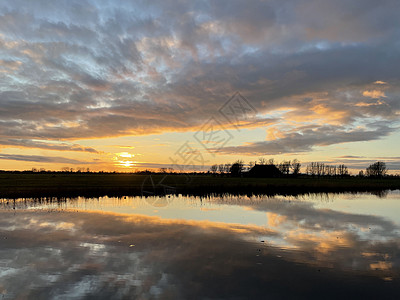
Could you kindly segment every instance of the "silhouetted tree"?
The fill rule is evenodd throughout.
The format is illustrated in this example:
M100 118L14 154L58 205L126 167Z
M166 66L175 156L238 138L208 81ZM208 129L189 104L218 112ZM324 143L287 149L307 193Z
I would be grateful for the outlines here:
M218 165L216 164L215 164L210 167L210 171L214 174L216 174L218 169Z
M387 168L385 163L379 161L375 163L370 165L366 170L366 175L370 177L380 177L385 176L387 172Z
M232 164L232 165L230 169L230 172L232 176L237 177L241 175L244 166L243 161L239 160Z
M267 164L267 160L264 158L262 157L258 159L258 164L262 165L266 165Z
M290 170L290 165L291 165L290 161L285 161L281 162L278 166L278 168L282 173L283 174L288 175Z
M338 166L326 165L324 163L316 162L311 162L311 163L307 165L306 172L308 175L315 176L348 176L349 174L347 166L343 165L343 164Z
M248 163L248 165L249 171L255 164L255 162L251 161Z
M332 176L336 176L337 174L337 167L335 166L327 166L327 175Z
M291 165L292 173L294 175L298 175L300 173L301 163L296 159L294 159Z
M316 162L312 162L308 165L307 166L306 172L308 175L315 176L320 176L324 174L324 171L325 167L323 163Z
M347 166L346 167L343 163L341 166L340 164L337 168L337 171L339 176L345 176L349 175L348 169Z

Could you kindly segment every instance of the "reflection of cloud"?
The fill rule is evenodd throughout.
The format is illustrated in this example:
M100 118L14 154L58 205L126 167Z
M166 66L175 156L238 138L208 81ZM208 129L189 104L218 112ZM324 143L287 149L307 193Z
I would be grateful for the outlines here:
M370 264L371 269L374 270L388 270L392 268L392 263L390 262L378 261L380 262Z
M206 221L167 220L156 217L89 212L57 211L20 211L14 212L0 211L0 235L3 239L0 248L0 262L7 261L7 271L2 278L3 289L7 291L7 296L14 298L41 298L70 296L105 298L166 298L175 299L212 298L227 299L234 298L263 298L267 295L289 298L298 297L300 292L306 299L310 297L309 291L331 291L329 295L336 299L345 290L347 295L377 296L381 293L388 293L388 285L382 286L380 277L393 277L389 287L392 293L399 292L399 278L392 271L397 265L396 243L383 241L372 244L358 239L354 233L344 237L341 229L319 230L319 237L310 233L306 225L301 232L291 231L290 238L298 248L281 250L277 247L269 246L268 239L279 236L277 232L259 226L218 223ZM289 207L284 205L278 214L287 218L276 226L290 226L293 219ZM312 207L299 204L296 208L304 219L307 211L312 219ZM269 206L270 211L279 211L279 203L272 201ZM332 220L328 218L320 227L327 226ZM344 240L335 243L336 234ZM260 236L266 239L266 243L259 243ZM324 214L321 219L326 219L330 215ZM391 256L378 256L391 252ZM347 272L349 265L354 271Z
M319 209L315 208L313 203L309 202L280 200L279 198L274 198L248 204L251 208L262 211L268 212L268 216L278 217L285 220L284 225L289 222L293 222L301 228L318 231L331 230L341 230L346 231L353 226L359 230L367 228L371 234L375 234L388 239L396 235L396 231L399 229L394 223L379 216L348 213L329 209Z
M238 197L232 197L228 202L226 198L215 198L213 202L229 205L243 205L252 210L258 210L266 213L268 220L268 226L274 229L280 235L276 235L282 240L276 240L274 244L281 245L287 249L295 249L299 251L296 260L300 261L307 260L322 265L348 268L349 261L357 261L351 268L362 270L370 270L370 263L374 264L384 260L386 262L385 266L392 265L392 269L398 267L395 257L389 255L391 247L397 248L399 241L399 227L390 221L378 216L348 213L327 209L317 209L312 202L290 201L276 197L272 198L254 197L242 199Z
M284 216L282 216L275 213L269 212L267 212L268 226L272 227L276 227L285 222L288 219Z

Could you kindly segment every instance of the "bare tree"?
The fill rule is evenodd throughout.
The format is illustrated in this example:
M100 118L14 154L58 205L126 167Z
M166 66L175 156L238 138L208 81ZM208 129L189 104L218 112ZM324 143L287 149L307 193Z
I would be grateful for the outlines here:
M248 163L248 168L249 170L253 168L256 163L257 162L251 161Z
M335 166L330 166L329 173L330 176L336 176L337 174L337 167Z
M386 164L383 162L379 161L372 164L366 169L366 175L370 177L381 177L386 175L388 170L387 169Z
M210 167L210 171L214 174L216 174L218 169L218 165L216 164L215 164Z
M225 170L224 165L225 164L219 164L218 169L219 173L222 173L220 174L224 173Z
M291 164L292 174L294 175L298 175L300 173L301 163L296 159L295 158Z
M266 165L267 164L267 160L264 158L262 157L258 159L258 164L262 165Z
M349 175L348 169L347 166L346 167L343 163L341 166L340 164L337 168L337 171L339 176L345 176Z
M308 175L317 176L321 176L325 175L326 171L326 167L325 167L324 163L316 162L312 162L308 165L307 166L306 172Z
M285 161L281 162L278 166L278 168L283 174L288 175L290 171L290 165L291 165L290 161Z

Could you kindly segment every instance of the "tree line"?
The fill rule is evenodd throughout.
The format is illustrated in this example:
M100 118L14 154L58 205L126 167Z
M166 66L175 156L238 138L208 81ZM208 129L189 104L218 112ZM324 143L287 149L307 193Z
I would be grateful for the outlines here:
M330 165L320 162L312 162L307 164L304 173L301 173L301 164L299 160L295 159L291 161L287 160L277 163L272 159L259 158L257 161L250 161L247 165L242 160L238 160L232 163L218 164L213 164L207 172L183 172L185 174L209 174L227 176L241 176L250 171L255 165L268 165L276 167L282 176L289 176L294 177L302 175L302 176L323 177L343 177L350 176L350 174L347 166L343 164L337 165ZM46 170L43 168L32 168L31 170L19 171L10 171L0 170L0 173L88 173L98 173L102 174L121 173L116 171L93 171L88 168L80 167L74 168L68 167L64 167L59 171ZM392 175L388 175L388 169L385 162L379 161L368 166L365 170L366 171L360 170L357 177L362 177L379 178ZM145 175L152 174L180 174L182 172L176 173L173 168L160 168L158 171L144 170L129 172L130 173L141 174Z
M301 164L299 160L295 159L293 161L287 160L279 163L275 163L274 159L269 159L261 158L257 161L251 161L246 165L242 160L238 160L231 164L230 163L224 164L215 164L211 166L209 172L213 174L228 175L226 174L235 175L239 175L248 172L256 165L271 165L277 168L283 176L297 176L301 174ZM306 165L306 166L304 175L315 177L343 177L350 176L349 170L347 166L343 164L335 165L330 165L320 162L312 162ZM358 175L360 177L382 177L387 175L388 170L385 162L378 161L368 166L365 171L360 171Z

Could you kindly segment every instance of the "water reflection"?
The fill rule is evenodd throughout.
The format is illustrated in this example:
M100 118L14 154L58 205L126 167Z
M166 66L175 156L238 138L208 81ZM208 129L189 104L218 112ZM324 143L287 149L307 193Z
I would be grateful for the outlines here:
M321 201L307 198L279 197L237 197L233 196L198 198L180 196L173 199L168 207L154 209L144 198L105 198L88 200L81 198L56 202L2 201L0 213L0 292L4 299L79 298L88 297L110 299L132 298L149 299L167 299L328 298L393 298L400 295L400 237L398 220L384 215L356 213L346 206L358 196L345 195L345 197ZM399 194L388 194L387 205L398 205ZM372 196L362 196L365 201L383 201ZM348 210L332 209L339 203Z

